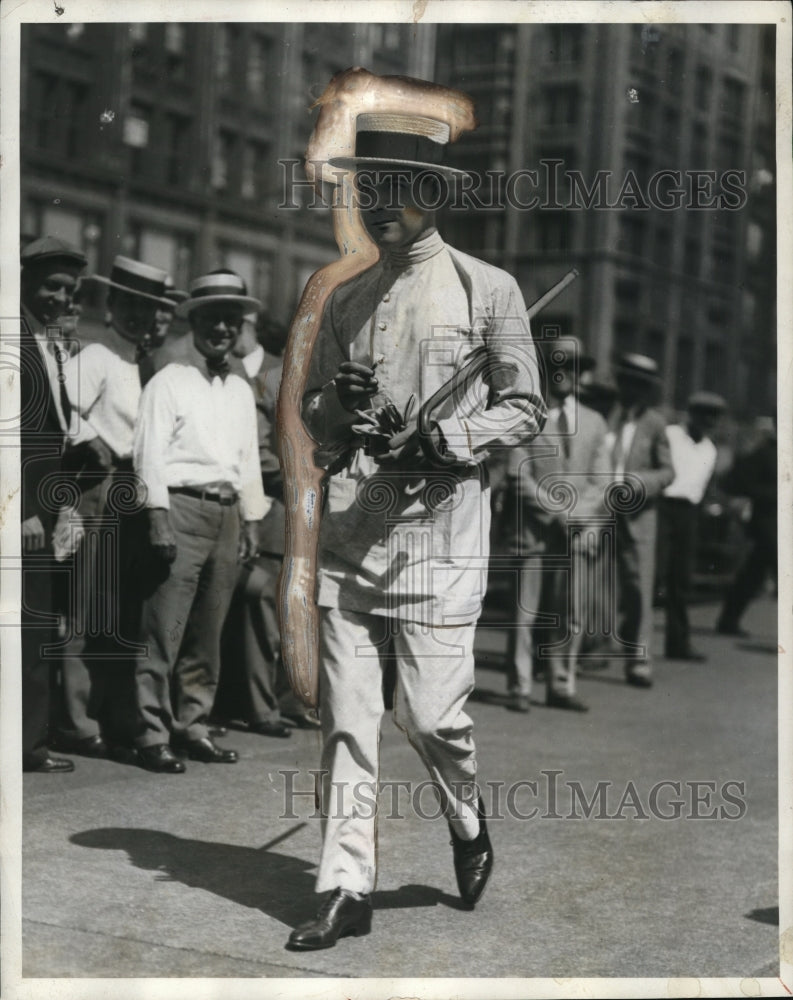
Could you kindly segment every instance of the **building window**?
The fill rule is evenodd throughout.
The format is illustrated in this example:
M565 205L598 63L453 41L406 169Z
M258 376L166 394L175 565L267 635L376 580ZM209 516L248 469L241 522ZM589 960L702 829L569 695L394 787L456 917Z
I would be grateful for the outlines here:
M647 228L644 219L628 214L623 214L620 220L617 250L638 257L644 256L646 235Z
M582 53L583 26L575 24L558 24L546 26L547 37L547 61L555 63L574 62L580 60Z
M165 117L165 182L172 185L181 185L187 181L187 172L186 168L190 157L190 118L176 113L168 113Z
M543 211L538 216L537 222L538 226L539 249L545 251L558 251L569 250L571 243L570 237L571 217L569 212L561 211Z
M637 328L635 320L621 319L615 323L614 330L614 346L616 355L638 351L639 345L639 332Z
M548 86L544 91L545 123L549 125L571 125L577 122L579 99L578 87L574 85Z
M249 199L260 198L265 195L265 176L268 147L261 143L255 142L247 142L243 148L240 192L243 198Z
M678 95L682 92L684 76L684 59L682 51L676 48L671 48L667 54L666 69L666 84L670 93Z
M229 91L233 88L235 69L239 56L239 26L228 24L220 24L218 28L218 34L217 55L215 68L216 78L222 90Z
M696 80L695 103L698 108L706 113L712 97L712 91L713 77L710 68L706 66L698 66L696 73Z
M221 130L216 137L213 151L211 181L212 187L218 191L223 191L228 189L230 185L230 175L235 139L233 134L225 130Z
M177 23L168 23L165 27L164 44L167 73L171 79L180 80L186 78L187 62L186 30L185 25Z
M261 96L266 90L268 65L271 57L271 43L270 39L255 35L250 40L246 73L246 84L248 92L254 96Z
M618 279L615 283L615 295L619 302L622 306L638 308L640 297L640 287L637 281L622 279Z
M677 342L677 350L675 380L674 403L675 407L682 410L686 407L693 388L693 369L694 355L692 338L688 336L681 336Z
M672 227L668 225L658 226L655 233L653 256L655 263L662 267L670 268L672 263Z
M700 274L702 251L701 245L698 239L691 237L687 237L685 241L684 252L684 271L688 277L698 278Z
M708 341L705 346L704 371L703 375L704 389L711 391L724 391L724 385L727 373L725 363L725 350L720 342Z
M721 105L724 118L729 120L737 125L743 117L745 93L746 88L742 82L726 77L723 81L722 100Z
M144 172L146 165L145 151L149 145L151 116L151 108L134 102L130 107L130 112L124 120L123 133L123 142L131 148L130 171L134 176L139 176Z
M704 169L706 164L708 137L707 127L701 122L696 122L691 131L690 169Z

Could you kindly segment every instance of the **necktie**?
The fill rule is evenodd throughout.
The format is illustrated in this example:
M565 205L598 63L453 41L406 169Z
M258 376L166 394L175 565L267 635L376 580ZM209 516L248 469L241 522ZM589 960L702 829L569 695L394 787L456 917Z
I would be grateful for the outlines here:
M59 385L59 399L65 423L68 428L71 422L72 407L65 384L65 377L63 365L64 358L66 355L66 350L54 340L49 340L48 345L49 349L55 360L57 368L57 377Z
M154 374L154 365L152 356L148 349L144 346L139 344L136 351L136 361L138 368L141 387L144 387Z
M570 448L569 425L565 408L563 405L559 409L557 419L557 426L561 441L562 453L566 461L570 456Z
M206 366L211 379L218 375L223 381L229 373L230 369L227 359L224 357L220 359L216 359L206 358Z

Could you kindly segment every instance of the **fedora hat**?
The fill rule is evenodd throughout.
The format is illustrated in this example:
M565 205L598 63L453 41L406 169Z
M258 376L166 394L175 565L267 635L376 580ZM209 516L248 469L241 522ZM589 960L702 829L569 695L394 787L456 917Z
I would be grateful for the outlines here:
M560 368L574 369L581 373L591 370L596 367L595 357L587 353L582 342L578 337L571 335L542 339L536 342L546 364L553 367Z
M636 353L624 353L618 357L614 365L614 372L616 377L631 378L653 383L660 381L659 367L656 361L648 356Z
M110 276L90 275L86 280L95 280L126 293L137 295L162 305L171 304L164 296L167 272L137 260L118 254L113 261Z
M57 237L47 235L36 239L27 244L21 251L20 258L22 267L26 268L44 261L59 259L67 261L81 269L87 267L87 258L82 252L70 243Z
M448 122L425 116L379 112L367 112L357 115L356 122L355 155L334 157L328 161L331 166L347 169L392 167L437 173L451 179L468 177L467 172L441 163L451 134Z
M196 279L191 283L188 297L177 305L175 312L177 316L186 317L194 310L202 306L220 302L231 302L241 304L245 313L258 312L263 306L259 300L248 295L246 283L237 273L229 271L216 271Z

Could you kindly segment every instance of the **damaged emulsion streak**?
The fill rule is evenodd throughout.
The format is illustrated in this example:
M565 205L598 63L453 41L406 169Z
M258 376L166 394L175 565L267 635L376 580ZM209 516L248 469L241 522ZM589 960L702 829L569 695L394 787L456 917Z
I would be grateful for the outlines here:
M452 128L451 141L475 124L472 105L456 92L435 84L421 84L399 76L377 77L358 67L336 75L316 103L320 112L306 152L306 173L332 207L334 235L341 257L309 278L290 328L285 354L277 411L284 482L294 484L285 506L285 554L278 587L278 611L283 640L283 657L287 676L294 693L311 708L318 704L319 621L315 598L320 512L317 502L324 472L315 465L313 457L317 444L303 426L301 409L310 360L326 303L334 290L377 263L379 252L365 230L358 212L347 209L354 199L334 199L332 184L339 184L338 169L323 177L323 167L332 157L349 155L354 147L356 116L376 106L379 110L432 116L434 108L457 100L457 126Z

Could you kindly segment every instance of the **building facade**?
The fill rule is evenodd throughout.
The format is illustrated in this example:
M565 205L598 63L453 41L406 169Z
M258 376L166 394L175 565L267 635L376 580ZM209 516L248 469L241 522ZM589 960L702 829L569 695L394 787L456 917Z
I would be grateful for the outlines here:
M192 23L25 25L22 32L21 163L23 238L53 232L84 248L91 270L107 274L114 254L127 253L168 270L181 288L195 275L225 265L238 271L277 319L289 320L309 274L337 256L329 211L313 206L299 165L315 118L310 108L334 73L357 64L381 74L406 74L458 87L475 97L480 127L453 147L450 158L483 181L477 210L446 210L443 230L449 241L514 273L529 303L575 265L581 276L541 317L546 330L578 334L604 368L618 351L633 350L653 355L663 368L665 405L679 408L693 389L717 389L730 400L739 418L774 411L775 271L774 26L720 24L458 24ZM101 311L101 299L87 299L87 308Z
M581 277L540 317L547 330L578 334L604 368L616 352L637 351L655 357L664 375L663 404L681 408L692 391L703 388L723 392L741 416L773 411L775 347L774 26L715 24L584 24L516 25L440 25L437 40L437 79L474 95L482 124L472 140L461 140L454 157L462 168L506 176L499 203L484 226L450 210L448 227L462 246L514 272L529 302L575 265Z

